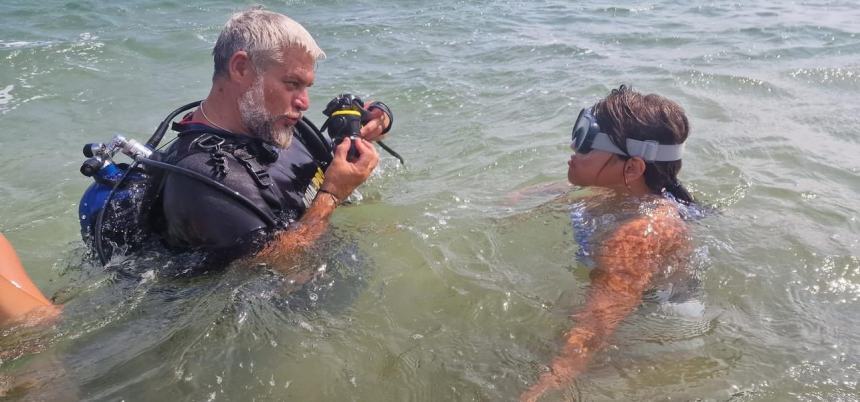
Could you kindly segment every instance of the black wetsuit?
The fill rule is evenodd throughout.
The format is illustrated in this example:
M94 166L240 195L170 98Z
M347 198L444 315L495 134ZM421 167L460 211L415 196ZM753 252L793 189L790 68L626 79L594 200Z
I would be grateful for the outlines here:
M176 173L168 173L164 179L161 195L163 214L163 237L169 245L184 248L200 248L213 251L235 248L244 249L249 240L255 240L287 226L301 217L312 201L323 179L324 162L314 156L300 136L295 134L290 145L286 149L263 148L261 141L245 136L231 134L191 120L189 114L182 122L174 124L174 130L179 131L178 140L167 149L165 161L199 173L218 181L252 201L260 210L271 216L277 224L273 228L265 222L259 213L199 180ZM216 149L211 147L220 137L225 141Z

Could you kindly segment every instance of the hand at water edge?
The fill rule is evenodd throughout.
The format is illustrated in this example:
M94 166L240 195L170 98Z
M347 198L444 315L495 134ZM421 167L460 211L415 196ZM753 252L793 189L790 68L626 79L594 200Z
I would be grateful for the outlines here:
M566 386L574 382L576 376L581 370L577 367L577 363L571 359L565 359L563 356L554 360L549 371L542 373L537 382L520 396L520 402L534 402L538 400L548 391L562 389Z

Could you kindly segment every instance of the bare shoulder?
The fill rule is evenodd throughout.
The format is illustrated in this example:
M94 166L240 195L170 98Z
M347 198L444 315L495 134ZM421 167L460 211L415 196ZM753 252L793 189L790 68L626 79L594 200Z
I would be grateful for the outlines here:
M681 217L675 205L670 202L661 200L641 206L640 213L622 222L601 241L597 253L599 259L603 259L606 264L597 264L609 269L632 265L638 266L658 264L666 257L682 248L686 248L688 240L688 230L687 225Z

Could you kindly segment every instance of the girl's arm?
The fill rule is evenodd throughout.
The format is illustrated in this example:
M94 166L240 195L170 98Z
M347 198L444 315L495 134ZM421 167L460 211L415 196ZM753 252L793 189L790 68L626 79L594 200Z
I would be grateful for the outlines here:
M603 347L622 320L637 308L652 276L660 266L661 258L670 248L677 247L678 243L670 238L682 233L679 229L671 227L671 222L660 223L660 219L644 217L623 224L602 243L595 256L596 267L591 275L591 284L585 306L573 316L577 325L568 332L561 353L550 363L551 370L542 374L537 383L521 396L522 401L534 401L548 390L562 388L583 371L595 352Z

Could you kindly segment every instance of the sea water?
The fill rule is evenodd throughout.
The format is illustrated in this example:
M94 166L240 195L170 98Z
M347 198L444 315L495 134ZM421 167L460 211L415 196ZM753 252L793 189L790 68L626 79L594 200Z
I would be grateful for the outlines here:
M567 201L588 193L575 189L559 202L557 192L523 191L564 181L570 130L578 111L623 83L676 100L687 110L692 126L680 178L712 213L690 223L698 258L697 315L683 317L647 303L628 318L574 383L546 399L615 400L858 400L860 372L860 222L860 105L860 13L855 2L834 0L754 3L721 1L578 2L558 1L271 1L264 4L303 23L329 56L318 64L307 117L321 125L326 101L343 91L387 102L396 113L388 144L405 156L406 166L385 155L356 205L337 209L318 256L302 263L311 281L305 287L269 267L241 267L183 276L183 262L164 256L112 261L107 270L86 260L77 222L78 199L90 180L79 174L82 144L108 141L115 133L145 141L169 110L206 96L211 82L211 49L227 16L247 4L227 1L5 1L0 6L0 230L11 240L38 286L65 307L64 318L49 328L3 332L1 372L7 398L58 400L419 400L514 400L534 381L556 352L588 290L588 268L578 263Z

